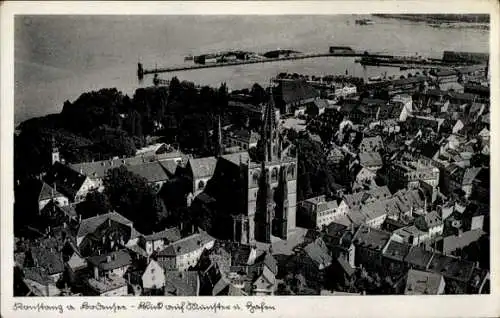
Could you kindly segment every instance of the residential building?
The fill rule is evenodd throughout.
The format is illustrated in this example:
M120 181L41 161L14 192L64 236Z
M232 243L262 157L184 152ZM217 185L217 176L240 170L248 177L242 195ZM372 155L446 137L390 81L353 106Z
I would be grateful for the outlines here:
M158 262L154 260L150 260L141 277L142 287L143 291L147 293L151 291L161 290L165 287L166 277L163 269Z
M441 118L437 118L432 116L428 116L416 115L412 114L408 116L408 125L409 127L413 127L413 129L418 129L429 128L433 130L434 132L439 133L445 121L445 119Z
M35 267L31 267L29 268L24 268L23 273L23 281L29 291L28 296L32 295L34 296L45 297L58 296L61 294L61 290L56 287L56 283L47 273L43 268Z
M387 199L391 197L391 193L386 185L382 187L374 187L368 190L350 194L345 194L342 199L339 205L339 214L346 214L350 215L350 212L354 210L361 210L362 205L379 200Z
M105 254L88 257L87 261L89 265L93 271L94 275L94 279L98 281L100 277L104 277L108 278L114 275L118 277L123 277L132 263L132 259L128 251L124 250L120 250Z
M158 252L164 249L168 245L181 239L181 234L179 228L169 228L159 232L155 232L151 234L142 236L139 239L138 245L142 247L146 251L147 255L151 255L155 252Z
M415 219L415 226L421 230L429 233L430 238L434 238L443 234L443 228L444 224L442 219L437 211L433 211L426 214L420 216Z
M363 225L361 225L354 235L352 241L355 247L355 254L356 266L362 266L369 269L379 269L382 265L382 254L385 247L389 242L391 237L390 233Z
M383 272L391 277L391 279L396 280L400 278L402 273L406 272L406 264L404 261L404 259L408 253L411 247L409 244L401 243L392 239L386 245L382 251L382 264Z
M440 273L444 277L446 286L445 291L446 294L464 294L467 290L475 269L475 264L472 262L440 254L436 253L435 252L426 270L435 273Z
M69 205L69 201L68 198L46 183L42 181L40 184L40 188L38 194L38 207L40 212L49 202L54 201L56 205L61 207Z
M257 296L269 296L273 295L277 285L276 276L278 273L278 266L276 261L273 256L269 253L265 252L256 259L252 267L253 276L256 277L253 281L252 286L252 290L251 294Z
M388 198L386 199L380 199L370 202L365 203L367 204L362 204L360 211L364 217L366 225L373 228L380 229L386 218L390 215L394 215L398 213L399 209L395 198Z
M465 232L459 229L457 235L451 235L443 237L442 241L439 241L437 245L437 249L445 255L456 255L460 256L461 250L471 244L478 241L480 238L486 234L481 227L478 229L470 230Z
M305 200L301 203L300 216L304 222L303 226L310 228L317 228L321 229L323 226L327 225L332 222L337 218L342 215L338 209L337 203L335 200L327 201L325 195L316 197Z
M238 129L240 130L230 131L225 135L225 141L226 139L225 145L231 147L238 146L241 150L245 151L249 149L257 146L257 143L260 137L259 134L251 130L245 129Z
M114 211L106 214L93 217L81 220L76 236L76 244L83 256L95 255L98 253L105 253L113 250L117 247L125 248L126 247L136 245L141 235L133 226L132 222Z
M407 254L404 259L405 262L409 268L426 271L434 255L434 253L425 249L420 246L412 246Z
M74 170L69 167L58 162L53 165L51 172L47 176L45 181L52 187L55 188L73 203L78 203L84 201L89 191L96 190L98 189L100 185L81 173Z
M384 148L384 144L380 135L376 135L378 136L370 137L364 137L361 142L359 146L359 149L360 153L365 153L365 152L369 153L378 152Z
M393 118L400 122L404 122L413 111L413 99L410 95L404 94L399 94L397 95L396 95L391 98L391 102L396 103L401 103L403 107L399 108L398 107L398 112L397 112L391 117Z
M295 80L288 80L280 81L278 88L277 86L276 103L277 107L279 108L282 114L293 114L295 110L319 98L319 93L311 84L306 81L301 79Z
M383 162L379 152L361 152L359 155L359 161L360 165L369 170L373 172L375 172L382 168L383 164Z
M185 271L197 264L204 249L211 249L214 245L215 239L207 234L208 233L202 231L200 232L189 236L176 241L172 243L156 254L158 262L167 270Z
M154 162L149 162L141 164L135 165L126 166L127 170L145 179L149 185L153 187L157 192L160 190L164 183L166 183L170 178L167 171L164 168L160 161Z
M455 164L450 164L446 169L444 176L444 188L448 190L448 193L451 193L457 190L463 190L465 198L469 198L475 190L475 185L478 185L474 181L480 173L482 168L478 167L464 168L459 166Z
M141 153L137 156L122 158L115 158L106 160L69 164L68 168L79 174L86 176L90 181L94 188L103 191L104 189L103 181L110 169L117 168L124 165L129 170L147 178L150 183L155 184L166 180L169 176L165 176L165 170L158 165L159 162L165 163L171 161L180 164L186 157L180 152L172 149L168 149L163 152L151 154L148 152Z
M293 263L295 267L292 271L302 273L312 288L321 286L323 279L325 273L332 264L332 258L328 249L324 241L320 237L313 242L305 246L302 252L297 255L295 255L294 260L290 260L291 265Z
M418 270L410 269L407 274L405 278L405 285L403 293L405 295L441 295L445 293L445 282L444 278L441 274L422 271Z
M34 277L37 275L43 277L43 280L34 280L40 282L45 282L48 278L54 284L60 280L63 274L64 270L64 265L61 251L58 251L52 247L44 248L46 247L31 247L26 253L23 268L37 268L41 270L32 270ZM47 284L43 284L50 287L48 283Z
M128 296L128 287L126 279L120 276L115 274L111 274L111 275L98 278L92 277L87 280L88 290L88 296L106 296L110 297L123 296Z
M402 243L403 243L415 246L424 246L425 243L431 239L430 232L420 230L417 226L413 225L409 225L402 228L398 229L393 232L393 239Z
M184 271L167 270L165 273L165 296L200 296L200 281L198 273L195 271Z
M406 188L411 189L419 188L419 181L421 180L433 186L439 186L439 178L440 172L438 168L432 165L430 161L422 159L412 161L400 161L392 163L389 167L389 172L387 173L389 185L396 189Z

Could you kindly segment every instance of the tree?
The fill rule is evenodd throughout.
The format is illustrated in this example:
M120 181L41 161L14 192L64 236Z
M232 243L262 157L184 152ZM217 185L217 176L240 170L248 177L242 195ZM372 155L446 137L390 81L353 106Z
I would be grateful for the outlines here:
M252 87L250 92L252 104L257 105L267 102L268 98L268 94L266 93L265 89L261 87L258 83L254 83Z
M162 229L166 214L165 208L156 195L155 191L147 184L147 180L127 170L123 165L109 170L107 175L104 180L105 192L113 208L122 215L134 222L136 228L143 233L149 233L155 230Z
M108 213L112 208L109 200L106 194L96 191L91 191L86 195L86 200L81 203L77 206L78 214L81 214L83 218L87 218L102 214Z
M135 154L136 148L133 140L128 136L126 132L120 129L117 129L106 126L101 126L91 132L91 137L95 142L94 146L97 151L105 158L116 156L131 156Z

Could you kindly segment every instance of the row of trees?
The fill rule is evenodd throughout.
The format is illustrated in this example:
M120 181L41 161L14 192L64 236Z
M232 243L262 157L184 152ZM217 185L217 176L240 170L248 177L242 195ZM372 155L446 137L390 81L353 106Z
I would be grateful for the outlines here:
M66 101L60 114L50 115L25 121L19 127L20 134L15 139L16 174L24 177L37 174L47 169L51 163L50 155L53 139L60 150L61 154L67 161L76 162L105 159L116 156L129 156L134 154L137 148L144 146L145 136L152 135L164 136L167 142L177 142L182 148L200 155L211 155L213 144L209 134L217 122L217 117L227 105L228 95L225 83L218 89L207 87L198 88L191 82L180 82L175 76L171 81L169 87L154 87L137 89L132 99L115 88L84 93L73 102Z

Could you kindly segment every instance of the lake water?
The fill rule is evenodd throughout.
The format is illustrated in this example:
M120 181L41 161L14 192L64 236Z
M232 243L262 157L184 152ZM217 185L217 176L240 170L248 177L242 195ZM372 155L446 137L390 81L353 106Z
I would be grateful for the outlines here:
M147 75L143 83L138 83L136 75L137 61L141 61L146 68L183 64L185 55L206 53L219 50L238 49L260 52L278 48L289 48L304 52L326 52L330 45L349 46L355 49L397 54L426 56L440 58L444 50L489 52L489 31L476 29L437 29L423 23L373 17L376 25L362 26L354 24L356 16L348 15L330 16L45 16L17 17L15 23L15 120L16 124L26 119L60 111L65 100L74 100L83 92L108 87L115 87L131 96L137 87L151 85L153 79ZM218 85L225 81L231 89L247 88L256 82L266 85L273 76L280 72L294 72L315 75L322 75L348 72L357 76L375 76L385 72L389 75L400 73L398 69L370 67L364 69L351 58L323 58L249 65L161 74L161 78L169 79L173 76L202 85Z

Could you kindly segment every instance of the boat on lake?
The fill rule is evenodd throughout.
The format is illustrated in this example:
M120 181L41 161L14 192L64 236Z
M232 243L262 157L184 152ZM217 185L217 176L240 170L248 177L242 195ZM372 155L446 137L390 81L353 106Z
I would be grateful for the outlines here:
M358 19L354 22L358 25L372 25L376 23L372 20L368 19Z

